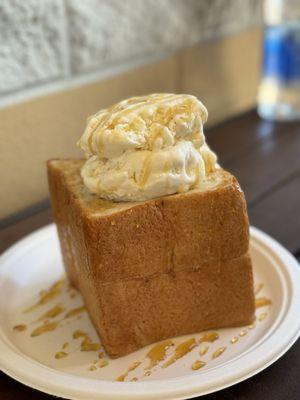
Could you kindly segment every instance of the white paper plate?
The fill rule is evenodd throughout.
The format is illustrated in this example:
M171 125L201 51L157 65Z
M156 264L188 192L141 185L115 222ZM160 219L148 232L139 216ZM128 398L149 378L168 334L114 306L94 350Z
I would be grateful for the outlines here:
M273 304L257 308L257 318L253 327L225 329L218 330L219 339L212 343L204 343L200 344L182 358L167 368L162 368L162 362L155 367L150 376L144 376L145 368L149 362L146 356L152 345L117 360L110 360L104 356L109 362L107 366L91 371L89 369L93 362L99 360L97 351L84 352L80 351L80 339L72 339L73 330L80 329L88 333L93 341L99 341L86 312L62 320L61 325L55 330L36 337L29 336L41 322L34 322L45 312L60 302L68 310L80 306L82 302L80 295L69 289L65 283L60 294L49 302L28 313L23 311L37 301L39 292L51 285L62 277L63 269L55 226L51 225L37 231L10 248L0 259L0 367L6 373L24 384L48 393L66 398L81 399L179 399L202 395L227 387L248 378L262 370L283 355L299 336L300 324L299 312L300 306L300 271L298 263L290 253L268 236L255 228L251 228L251 251L254 267L255 283L264 285L257 296L271 299ZM129 373L125 382L116 382L116 378L137 361L141 362L140 366ZM68 342L67 357L59 359L54 358L55 353L61 350L63 342ZM175 346L193 336L198 341L202 333L174 339ZM195 371L191 367L195 360L201 360L207 363L204 367ZM227 348L220 357L211 358L215 351L222 347ZM25 331L17 331L12 328L20 324L28 325ZM198 351L208 345L208 352L201 357ZM166 359L174 352L174 347L170 347ZM231 344L232 337L239 337L237 343ZM63 313L50 321L60 320ZM245 336L238 336L243 331L247 332ZM130 380L138 377L136 383Z

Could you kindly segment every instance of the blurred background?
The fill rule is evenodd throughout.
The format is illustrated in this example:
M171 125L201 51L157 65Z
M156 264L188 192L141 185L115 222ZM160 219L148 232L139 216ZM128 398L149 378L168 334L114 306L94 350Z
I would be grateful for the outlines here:
M1 199L0 220L48 198L44 163L48 158L81 156L75 145L82 133L88 116L100 109L129 96L157 92L183 92L198 95L208 108L210 125L254 105L260 68L261 14L260 0L87 0L83 1L65 0L1 0L0 5L0 124L1 140L0 159L1 181Z
M298 235L300 228L300 195L299 191L300 151L299 124L273 121L295 118L285 118L288 101L292 98L300 103L299 87L300 77L300 0L156 0L25 0L0 0L0 169L1 173L0 210L0 227L5 229L12 224L46 209L46 216L43 222L51 221L49 206L45 162L50 158L82 156L75 144L84 130L87 116L126 97L154 92L190 93L200 98L208 108L209 117L206 129L209 144L218 153L220 163L236 175L245 191L252 223L272 234L296 253L300 250ZM298 90L287 90L290 75L298 75ZM273 112L283 92L285 97L281 112ZM259 118L256 111L258 93L258 112L266 121ZM263 7L268 8L263 18Z

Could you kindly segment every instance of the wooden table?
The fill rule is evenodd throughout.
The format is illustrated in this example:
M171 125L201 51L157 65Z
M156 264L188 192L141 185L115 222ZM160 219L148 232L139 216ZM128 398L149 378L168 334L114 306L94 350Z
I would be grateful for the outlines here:
M255 225L273 236L289 249L296 257L300 257L300 123L273 123L260 120L254 111L246 113L209 130L207 136L209 144L219 154L219 161L222 166L235 174L245 192L248 203L251 224ZM300 400L300 340L279 361L258 375L244 382L215 394L204 396L204 400L269 400ZM52 221L51 210L47 208L8 225L0 231L0 248L1 252L18 239L31 231ZM0 374L0 400L13 399L51 399L51 397L21 385L3 374Z

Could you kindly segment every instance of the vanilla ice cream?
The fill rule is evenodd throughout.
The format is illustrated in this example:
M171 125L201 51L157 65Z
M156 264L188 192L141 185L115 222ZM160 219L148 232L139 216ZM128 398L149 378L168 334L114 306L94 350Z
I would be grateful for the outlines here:
M195 97L190 95L164 94L154 94L147 96L130 98L111 107L100 111L88 119L87 126L78 144L85 153L87 160L82 168L81 173L84 183L90 192L94 193L103 198L118 201L139 201L186 191L195 188L205 187L208 176L217 166L215 154L207 146L203 132L203 125L207 119L207 111L203 104Z

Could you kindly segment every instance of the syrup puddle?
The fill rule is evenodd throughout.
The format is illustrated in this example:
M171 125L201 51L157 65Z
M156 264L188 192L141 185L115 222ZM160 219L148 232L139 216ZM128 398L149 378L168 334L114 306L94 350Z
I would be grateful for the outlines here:
M197 345L195 338L191 338L181 343L175 348L175 352L174 353L162 366L162 368L165 368L176 362L178 360L185 356L187 354L194 349Z
M172 340L167 340L157 344L153 347L151 349L147 354L146 357L149 358L149 364L146 369L149 370L155 367L159 362L163 361L166 357L167 350L172 346L174 345L174 344Z

